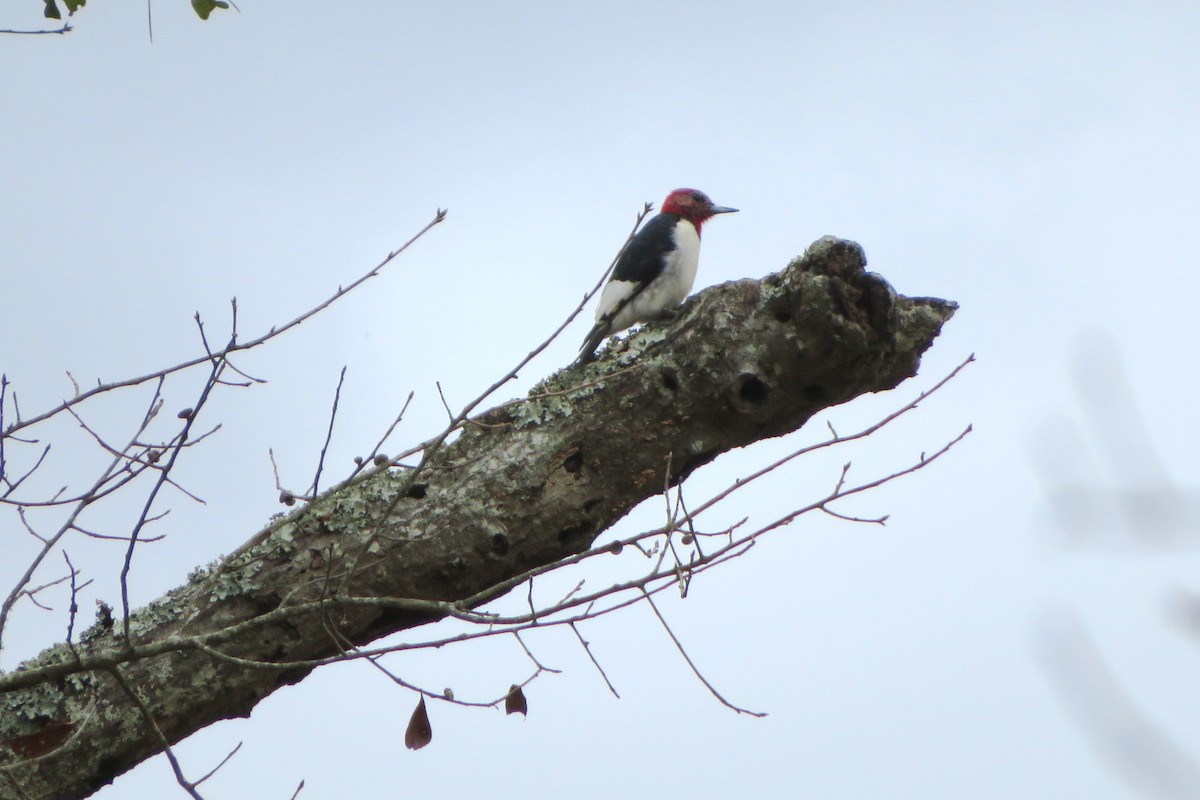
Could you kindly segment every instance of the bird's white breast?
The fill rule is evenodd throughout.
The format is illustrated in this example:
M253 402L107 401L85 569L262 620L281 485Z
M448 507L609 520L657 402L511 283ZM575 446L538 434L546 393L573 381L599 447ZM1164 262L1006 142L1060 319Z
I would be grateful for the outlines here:
M688 220L682 220L674 228L675 248L666 255L662 273L649 283L645 289L623 308L613 321L609 331L614 332L629 327L635 323L656 318L664 311L680 304L690 293L696 277L700 244L700 237L694 226ZM608 313L635 290L636 283L614 280L605 286L597 307L597 319Z

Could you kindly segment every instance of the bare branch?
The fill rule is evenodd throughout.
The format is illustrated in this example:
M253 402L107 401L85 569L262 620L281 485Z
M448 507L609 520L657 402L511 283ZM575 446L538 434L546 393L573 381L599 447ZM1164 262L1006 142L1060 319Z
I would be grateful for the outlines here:
M1033 652L1045 676L1070 717L1077 723L1103 761L1117 772L1140 797L1195 798L1200 781L1200 764L1158 727L1126 692L1105 661L1086 627L1076 615L1067 610L1043 618L1035 632Z
M101 540L129 542L131 537L122 535L108 534L104 534L84 528L76 524L72 526L72 530L90 538ZM140 536L138 540L142 543L151 543L165 540L166 534L155 536ZM169 511L165 511L157 515L147 518L147 524L163 519L169 514Z
M183 774L181 766L168 740L162 731L149 707L136 691L125 681L118 668L114 666L109 673L125 694L137 707L146 725L160 742L164 752L170 764L177 782L194 800L205 800L196 788L195 784L188 781Z
M26 30L10 29L0 29L0 34L21 35L29 35L66 34L74 29L69 23L65 23L61 28L51 29Z
M66 640L67 644L73 648L73 634L78 607L77 601L78 589L76 579L77 572L72 563L65 549L62 553L69 571L70 591L69 620L67 630ZM76 651L76 660L78 660L78 655Z
M342 389L347 367L343 366L341 370L331 410L329 423L325 440L322 447L317 468L312 485L311 494L315 497L319 492L319 483L325 460L326 455L332 436Z
M347 480L351 480L366 466L372 465L380 454L380 450L402 420L414 397L414 392L410 391L400 411L389 426L383 435L372 449L366 459L355 457L356 466ZM385 463L389 460L384 458Z
M85 493L56 532L52 536L42 539L44 543L29 565L0 606L0 643L2 643L7 621L16 601L38 567L66 533L74 528L80 515L94 499L94 495L108 482L110 477L125 460L121 457L113 459L92 485L91 491ZM159 379L153 396L140 425L131 440L135 441L142 435L152 418L160 397L163 380Z
M704 676L698 669L679 640L673 632L650 595L643 590L646 601L657 618L694 674L719 702L738 713L743 713L760 718L767 716L767 712L756 712L735 705L726 700Z
M8 484L8 488L0 497L9 498L19 487L23 482L33 474L41 466L51 450L52 445L47 443L35 463L22 475L16 480L11 482L5 479ZM0 436L0 453L3 449L3 438ZM3 469L0 465L0 475L3 475Z
M537 668L539 673L544 671L556 674L561 674L562 670L548 667L541 663L533 654L520 635L519 630L513 630L512 633L524 652Z
M224 766L243 746L243 742L240 742L211 770L203 776L195 781L193 785L198 786L210 778Z
M161 488L166 485L170 473L188 440L188 434L198 415L210 396L224 367L224 356L213 359L211 372L200 394L194 407L185 414L181 412L179 416L185 421L170 450L166 464L160 467L157 479L148 494L138 518L131 531L128 544L119 577L122 603L122 626L126 642L131 641L130 632L130 613L128 578L132 567L132 561L141 530L151 519L151 511ZM149 414L143 425L149 422Z
M383 260L365 274L345 287L339 287L335 293L317 305L281 326L274 326L267 332L257 337L240 343L234 342L219 352L206 354L139 377L101 384L45 412L23 420L20 417L5 430L0 431L0 435L6 436L55 416L63 411L100 393L147 383L210 361L216 357L224 359L233 353L256 348L313 317L371 278L377 276L381 270L423 236L429 230L444 220L447 212L439 209L433 219L408 241L388 254Z
M607 675L595 657L590 648L590 643L584 639L577 626L574 622L570 622L569 626L583 647L589 659L597 669L609 690L617 699L621 699L619 694L609 679Z
M929 389L921 391L916 398L880 420L856 433L845 436L838 435L831 422L826 422L832 438L815 444L802 447L747 476L738 479L726 490L711 497L692 512L692 517L697 516L725 499L743 487L797 458L822 449L865 438L874 433L918 407L919 404L939 390L952 380L969 364L975 361L975 354L970 354L964 361L960 363Z

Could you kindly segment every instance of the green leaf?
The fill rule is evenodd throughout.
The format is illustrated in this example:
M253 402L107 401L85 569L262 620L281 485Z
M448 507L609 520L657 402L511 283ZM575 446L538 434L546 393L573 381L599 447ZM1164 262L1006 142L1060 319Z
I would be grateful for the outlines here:
M212 11L217 8L224 9L228 9L231 5L225 0L192 0L193 9L202 20L207 20ZM46 1L51 3L51 0Z
M63 0L65 6L67 7L69 15L73 15L79 8L86 5L86 0Z

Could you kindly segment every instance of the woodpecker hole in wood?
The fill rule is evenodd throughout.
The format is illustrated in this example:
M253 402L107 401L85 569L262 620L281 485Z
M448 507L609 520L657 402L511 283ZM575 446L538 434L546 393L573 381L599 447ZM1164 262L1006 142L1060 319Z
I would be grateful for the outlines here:
M768 397L769 391L768 386L755 375L742 376L741 384L738 391L740 399L749 405L760 405L766 402Z

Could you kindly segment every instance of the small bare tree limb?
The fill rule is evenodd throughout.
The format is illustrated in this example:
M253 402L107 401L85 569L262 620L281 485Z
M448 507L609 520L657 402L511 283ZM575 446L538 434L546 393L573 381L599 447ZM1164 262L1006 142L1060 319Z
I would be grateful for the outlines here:
M591 650L589 642L583 638L576 624L573 621L569 626L583 647L589 659L599 672L610 692L618 699L620 699L620 695L611 682L606 673L597 660Z
M342 366L331 410L329 423L325 440L322 446L318 463L311 490L313 497L319 493L320 478L324 467L326 455L332 438L334 426L337 415L338 407L346 373L346 367Z
M0 432L9 435L58 415L68 408L76 405L98 394L145 383L209 362L215 357L226 358L233 353L252 349L260 346L313 317L371 278L375 277L399 255L405 251L433 227L445 219L447 211L439 209L432 220L399 248L390 252L372 269L345 287L339 286L336 292L312 308L286 323L272 327L265 333L255 338L242 342L234 341L221 351L206 354L136 378L100 384L43 413L24 419L17 412L17 420ZM234 310L236 320L236 304Z
M64 34L68 33L74 29L69 23L65 23L62 27L53 29L19 30L21 29L0 29L0 34L21 35L33 35Z
M668 624L649 593L644 593L645 600L679 652L684 659L695 676L721 704L738 713L742 713L757 717L763 717L767 716L766 712L758 712L737 706L729 701L705 678L686 651L682 644Z

